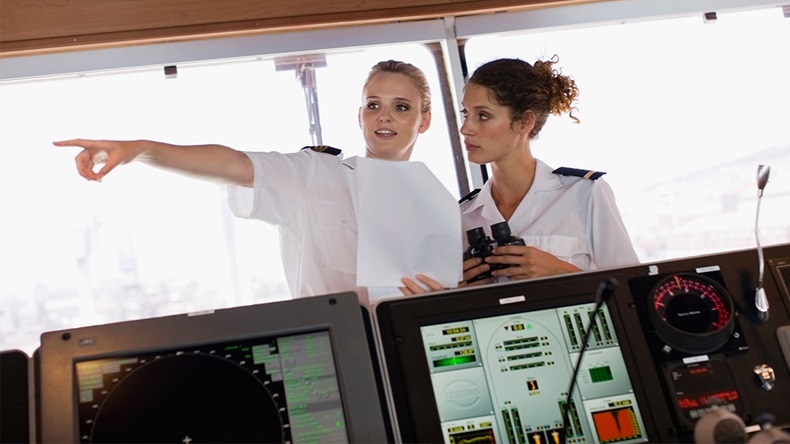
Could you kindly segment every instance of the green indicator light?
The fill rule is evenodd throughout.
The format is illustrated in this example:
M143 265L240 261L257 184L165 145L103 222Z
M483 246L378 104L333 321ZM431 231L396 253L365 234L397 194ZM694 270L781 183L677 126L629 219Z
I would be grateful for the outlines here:
M462 355L464 356L459 356L441 359L435 360L433 362L434 367L444 367L464 364L477 361L475 355Z

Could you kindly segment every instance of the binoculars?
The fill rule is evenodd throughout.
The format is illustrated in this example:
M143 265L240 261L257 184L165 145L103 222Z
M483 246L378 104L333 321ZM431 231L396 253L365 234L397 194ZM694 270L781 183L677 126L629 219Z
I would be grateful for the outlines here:
M471 229L466 232L467 239L469 246L464 254L464 260L475 257L483 259L492 255L495 246L516 245L526 245L523 239L512 235L508 222L504 221L491 225L491 231L494 238L492 239L486 235L483 227L479 227ZM468 283L491 277L491 271L508 267L511 265L499 264L490 264L491 268L487 271L480 274L468 280Z

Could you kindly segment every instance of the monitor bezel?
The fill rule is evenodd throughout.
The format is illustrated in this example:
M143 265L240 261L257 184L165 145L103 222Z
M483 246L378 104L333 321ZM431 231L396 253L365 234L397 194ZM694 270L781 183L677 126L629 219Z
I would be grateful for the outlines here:
M363 317L366 313L359 303L356 293L346 292L319 296L215 310L47 332L41 335L41 345L35 355L37 371L37 434L40 442L79 442L77 387L74 372L76 362L117 357L124 355L261 337L282 336L328 330L332 346L348 436L350 442L385 442L388 438L373 360L369 346L369 334Z

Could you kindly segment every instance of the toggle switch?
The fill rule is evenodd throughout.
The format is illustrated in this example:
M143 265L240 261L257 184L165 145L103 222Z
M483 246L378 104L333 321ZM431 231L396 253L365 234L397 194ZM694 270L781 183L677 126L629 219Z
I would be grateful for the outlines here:
M763 364L754 367L754 373L756 377L758 383L763 390L769 391L773 389L775 385L775 373L773 368L767 365Z

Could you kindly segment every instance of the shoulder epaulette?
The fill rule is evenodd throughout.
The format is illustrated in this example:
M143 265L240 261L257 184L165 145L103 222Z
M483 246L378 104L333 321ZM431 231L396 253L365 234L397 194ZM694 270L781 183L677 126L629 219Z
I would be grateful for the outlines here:
M320 152L329 154L334 155L339 155L341 152L341 150L330 146L324 145L318 145L314 146L306 146L302 148L302 150L309 149L316 152Z
M553 173L563 175L574 176L592 180L596 180L606 173L604 172L595 171L573 168L565 167L561 167L554 170Z
M472 200L481 190L479 189L475 189L463 197L458 201L459 205L464 203L464 202Z

